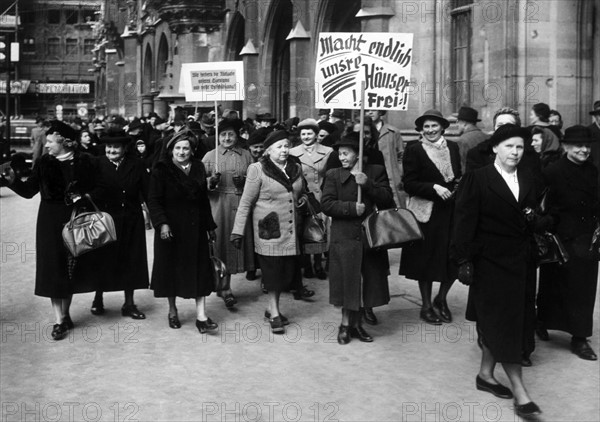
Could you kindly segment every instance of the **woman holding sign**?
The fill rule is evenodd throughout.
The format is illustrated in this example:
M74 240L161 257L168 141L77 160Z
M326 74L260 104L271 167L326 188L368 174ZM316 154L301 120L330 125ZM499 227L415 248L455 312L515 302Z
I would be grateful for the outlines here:
M353 337L365 342L372 342L373 338L362 328L360 311L364 308L371 308L387 304L390 298L387 278L389 269L387 251L368 250L364 248L361 222L376 206L382 209L394 206L393 196L384 166L377 165L364 165L363 172L359 171L359 134L355 132L347 135L335 144L342 166L328 171L325 180L321 202L323 212L332 217L330 252L330 304L342 307L342 320L338 335L338 344L348 344ZM362 186L363 202L357 202L358 186Z
M438 110L428 110L415 121L416 128L421 134L421 140L411 144L406 148L403 161L404 172L403 181L405 190L409 197L408 208L415 213L417 219L421 224L424 239L403 248L399 273L409 279L418 280L422 299L420 318L427 323L438 325L453 320L445 298L457 275L456 265L449 259L449 250L451 227L454 209L454 191L461 176L460 156L457 144L444 138L444 131L450 124ZM439 294L431 302L432 286L434 281L440 282Z

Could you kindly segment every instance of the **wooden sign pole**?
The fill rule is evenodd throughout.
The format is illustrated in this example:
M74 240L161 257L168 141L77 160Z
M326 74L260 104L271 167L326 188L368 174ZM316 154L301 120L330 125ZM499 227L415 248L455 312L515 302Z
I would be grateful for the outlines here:
M365 83L366 82L362 81L361 86L361 98L360 119L359 146L358 169L359 172L362 172L363 168L364 142L364 117L365 93ZM362 191L361 186L358 186L357 202L362 204Z
M218 122L218 107L216 99L214 102L215 118L214 117L215 132L215 173L218 173L219 150L219 143Z

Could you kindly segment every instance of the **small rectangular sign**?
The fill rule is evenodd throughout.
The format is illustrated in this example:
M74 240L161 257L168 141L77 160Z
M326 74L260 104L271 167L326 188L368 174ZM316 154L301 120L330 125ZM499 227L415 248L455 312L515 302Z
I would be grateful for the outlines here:
M86 83L38 83L36 89L38 94L90 94L90 85Z
M181 81L180 88L185 93L186 101L231 101L244 100L244 75L243 62L240 61L236 62L187 63L182 65L181 72Z

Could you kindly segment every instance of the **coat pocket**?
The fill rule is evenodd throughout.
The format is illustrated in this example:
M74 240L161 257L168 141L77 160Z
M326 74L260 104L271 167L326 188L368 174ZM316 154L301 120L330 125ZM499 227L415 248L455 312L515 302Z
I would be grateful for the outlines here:
M259 233L259 238L267 240L280 238L281 236L280 226L278 214L276 212L272 212L268 214L263 218L259 220L258 225Z

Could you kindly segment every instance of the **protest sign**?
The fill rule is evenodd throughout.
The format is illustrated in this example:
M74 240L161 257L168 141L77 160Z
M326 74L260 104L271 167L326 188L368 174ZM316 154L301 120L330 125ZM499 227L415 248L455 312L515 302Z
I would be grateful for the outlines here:
M188 63L182 64L181 70L180 87L180 92L185 93L186 101L231 101L244 100L244 79L243 62L218 62L196 63Z
M400 110L407 110L408 92L412 59L413 34L407 33L319 33L315 76L317 108L332 108L361 109L361 82L365 83L365 109Z

